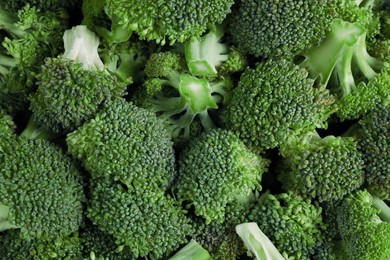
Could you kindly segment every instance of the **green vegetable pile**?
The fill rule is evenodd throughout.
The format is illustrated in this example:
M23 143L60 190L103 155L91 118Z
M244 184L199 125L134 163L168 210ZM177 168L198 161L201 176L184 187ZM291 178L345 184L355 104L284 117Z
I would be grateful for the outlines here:
M306 260L388 260L390 256L390 3L386 0L104 0L12 0L0 0L0 260L50 259L103 260L155 259L190 260L217 259Z

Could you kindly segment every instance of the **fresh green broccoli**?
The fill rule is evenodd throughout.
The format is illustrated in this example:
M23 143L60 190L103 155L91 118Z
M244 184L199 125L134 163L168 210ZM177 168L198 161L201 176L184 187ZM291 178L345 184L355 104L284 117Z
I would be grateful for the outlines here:
M4 6L6 9L14 12L20 10L24 5L28 4L36 7L43 11L58 12L60 8L74 9L79 6L81 1L75 0L0 0L0 4Z
M86 225L80 232L80 241L82 248L82 259L101 260L111 259L120 260L127 260L136 259L130 251L129 247L125 246L118 246L115 242L115 238L109 234L101 230L96 226L92 224L87 221Z
M223 222L227 204L243 197L249 196L253 189L261 190L260 182L263 174L266 170L268 165L268 160L262 158L247 148L241 140L231 131L219 129L216 129L202 134L191 142L186 150L182 152L179 161L179 175L176 185L177 193L177 197L181 200L187 201L195 207L195 214L204 217L207 224L212 221Z
M351 259L390 259L390 208L381 199L374 197L368 192L365 190L360 190L347 196L339 208L339 212L337 220L340 231L343 241L345 244L345 250Z
M206 131L216 127L208 111L217 109L220 103L225 99L228 94L224 87L231 82L228 79L222 78L209 79L197 77L187 73L185 62L183 58L180 54L172 52L159 52L151 55L150 59L146 62L145 72L148 77L144 83L144 87L136 97L136 102L142 106L150 109L158 115L158 117L164 120L171 130L172 137L175 139L187 139L191 135L190 130L192 121L197 117Z
M32 239L41 235L48 237L58 237L78 230L81 221L83 193L81 182L81 176L73 161L64 154L60 148L43 139L28 139L34 137L29 133L37 133L31 130L31 125L28 125L20 137L15 135L6 145L0 141L0 231L11 229L19 229L22 236L27 239Z
M248 250L248 255L252 256L258 260L284 260L284 258L276 248L265 234L261 231L256 223L253 222L249 223L243 223L236 226L236 231L245 244L245 245Z
M103 231L113 236L118 246L127 246L135 257L142 256L147 256L153 259L160 258L164 255L172 252L182 244L186 242L186 237L191 234L192 230L191 222L184 214L185 212L177 201L170 197L165 195L163 191L154 191L138 189L119 181L115 181L105 177L90 180L91 199L88 204L87 215L92 221L96 225ZM143 181L142 177L138 181ZM123 160L128 158L124 157Z
M46 126L53 132L57 133L68 132L72 131L94 117L102 103L106 100L120 97L126 94L125 89L127 82L120 81L106 70L98 54L99 39L94 33L90 31L84 26L78 26L64 32L64 40L65 53L57 58L48 58L37 77L38 90L30 97L31 101L30 108L34 114L37 121Z
M15 135L14 130L16 127L11 117L4 112L5 111L0 110L0 141L6 141L10 139ZM1 143L0 145L0 152L1 150Z
M101 0L97 1L87 0L83 4L83 13L86 18L84 21L88 27L114 42L127 41L133 32L136 32L142 39L153 40L163 45L167 42L171 44L178 42L183 42L192 37L198 37L205 32L209 24L221 23L229 12L234 0L223 0L207 1L203 0L189 1L179 1L175 0L165 1L157 1L151 0L145 1L123 0ZM111 23L110 29L99 26L103 23L99 20L103 13L108 16Z
M232 92L231 97L227 102L221 116L224 126L235 131L244 142L250 147L260 150L274 148L286 142L287 138L291 136L301 136L308 132L317 128L327 128L327 118L335 111L334 100L333 96L322 86L316 86L313 79L308 78L308 72L304 69L302 69L287 60L268 60L257 65L255 69L247 68L241 76L238 86Z
M367 29L358 23L354 23L346 22L340 19L335 19L331 25L331 30L325 39L318 45L306 51L303 55L304 60L298 65L307 69L312 77L322 84L325 84L338 97L337 102L339 108L337 112L338 116L343 120L348 119L355 119L363 115L374 108L379 103L388 102L390 94L390 70L388 65L370 55L367 50L366 45L366 41Z
M48 238L44 236L32 239L24 239L20 237L20 230L8 230L8 231L0 233L0 245L1 259L24 260L40 259L44 260L49 259L80 259L81 255L81 245L77 233L73 233L69 235L65 235L53 238Z
M58 36L66 29L67 23L61 13L54 13L44 12L27 4L14 13L0 6L0 92L0 108L9 113L13 113L17 111L22 110L27 102L27 96L33 89L33 85L35 80L34 75L39 69L45 58L49 56L56 55L61 48L61 37Z
M175 170L174 165L175 161L171 138L167 130L161 121L157 119L153 113L141 108L139 108L124 100L113 100L106 103L96 117L73 132L68 134L67 138L68 152L76 158L82 161L83 165L91 174L94 179L102 176L110 177L138 190L165 190L170 184L175 174Z
M171 260L207 260L211 259L211 257L209 253L200 245L194 240L191 240L191 241L173 256L168 259Z
M285 189L292 191L306 198L315 199L321 202L326 201L333 201L341 199L352 191L358 188L363 184L364 178L362 154L358 150L356 141L351 137L341 137L329 136L322 138L315 131L302 138L291 138L290 141L281 147L280 152L284 158L281 168L279 177Z
M213 221L207 224L203 219L197 218L195 222L195 234L193 237L198 243L210 253L212 259L219 260L234 260L245 254L245 251L243 243L237 235L235 231L235 226L241 223L248 221L248 216L254 205L257 198L258 198L257 193L252 193L248 196L244 196L235 200L235 201L228 203L225 208L225 216L223 222Z
M250 221L257 223L259 227L277 248L284 258L289 259L308 259L315 253L315 248L324 242L323 230L325 229L321 214L322 210L317 204L312 204L309 199L305 199L290 192L274 195L268 191L262 194L254 208L249 216Z
M327 25L332 18L326 10L326 1L311 0L307 1L272 1L246 0L240 2L230 18L230 29L234 43L245 52L256 56L271 57L291 56L298 53L318 43L325 36Z
M358 122L361 127L358 136L358 148L361 152L364 163L365 179L367 188L370 193L383 199L390 200L390 154L388 150L390 146L390 105L385 106L379 106L365 116Z

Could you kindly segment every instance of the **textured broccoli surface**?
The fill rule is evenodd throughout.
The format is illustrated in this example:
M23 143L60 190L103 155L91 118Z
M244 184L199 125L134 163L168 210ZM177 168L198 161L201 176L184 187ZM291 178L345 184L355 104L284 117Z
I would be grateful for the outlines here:
M50 58L46 60L37 77L38 90L31 97L31 108L38 122L45 125L52 131L56 133L69 132L74 130L87 121L93 118L98 111L101 105L105 100L117 98L126 94L125 89L125 84L106 71L97 51L98 50L99 40L95 34L90 31L84 26L78 26L64 33L65 54L57 58Z
M308 259L315 253L314 249L324 241L324 236L322 233L325 228L321 215L322 209L316 204L312 204L309 199L305 199L292 193L285 193L273 195L269 192L265 192L259 199L249 216L250 221L256 222L261 230L273 243L286 260L291 258L304 259Z
M260 182L263 174L266 170L268 165L268 160L262 158L248 149L240 139L230 131L219 129L215 129L201 135L190 143L188 149L182 152L179 162L179 173L178 180L176 185L178 198L182 200L187 201L195 207L195 214L204 217L207 223L214 221L222 222L225 217L226 204L242 197L249 196L252 190L256 188L261 191Z
M153 113L141 108L139 108L124 100L114 100L106 103L102 111L97 114L95 118L67 136L67 141L69 152L75 157L82 161L85 168L95 177L106 176L118 180L127 185L138 189L153 190L159 189L164 190L171 182L175 174L174 161L175 163L174 153L171 139L169 133L161 121L157 119Z
M0 154L0 180L1 178L0 187L0 230L6 230L12 228L18 228L23 236L27 238L32 238L40 234L56 236L76 231L80 225L82 212L81 201L83 199L80 173L74 165L71 159L64 155L61 149L45 140L31 140L21 137L13 141L11 146L6 146Z
M87 211L87 215L92 221L96 225L102 230L108 233L114 237L117 244L128 246L131 252L135 257L147 255L152 258L160 258L164 255L170 253L188 240L185 239L192 231L192 227L190 221L184 214L185 212L177 201L170 197L164 195L163 191L151 191L139 189L135 189L120 182L105 178L99 178L91 181L90 185L91 197Z
M316 87L314 80L309 78L306 70L302 69L290 62L285 60L270 60L258 64L255 69L247 68L241 76L240 80L237 87L232 92L231 98L227 102L221 117L225 127L231 129L236 132L239 136L248 146L256 148L260 150L265 149L274 148L286 142L287 138L291 136L300 136L317 127L322 128L327 128L327 120L329 116L336 109L333 105L334 99L323 86Z
M329 136L322 138L316 133L312 133L301 139L293 139L281 148L281 153L284 158L283 165L280 170L281 172L280 178L286 190L290 190L301 195L306 198L315 199L319 201L333 201L341 199L352 191L358 188L363 184L364 178L362 154L358 151L356 141L350 137L341 137Z

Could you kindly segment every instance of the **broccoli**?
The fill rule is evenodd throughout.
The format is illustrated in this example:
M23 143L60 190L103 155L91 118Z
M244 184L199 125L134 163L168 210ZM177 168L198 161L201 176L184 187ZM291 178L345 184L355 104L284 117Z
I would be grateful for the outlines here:
M191 234L192 230L191 222L184 214L185 212L177 201L157 189L154 191L138 189L119 181L116 181L111 178L102 177L90 180L91 198L88 203L87 214L88 218L103 231L113 236L118 246L128 246L134 257L145 256L152 258L160 258L164 255L172 252L182 244L186 242L186 237ZM142 177L138 181L143 181Z
M228 94L224 89L226 85L230 84L229 80L224 78L220 78L209 79L197 77L187 73L185 61L180 54L173 52L162 52L152 54L150 58L146 63L145 72L148 77L144 83L144 87L139 94L135 95L135 102L146 108L156 113L158 117L164 120L171 130L172 137L175 139L188 139L191 134L191 124L197 116L203 126L207 131L216 127L208 111L218 109L220 103L225 99Z
M268 160L262 158L247 148L241 140L231 131L219 129L216 129L202 134L191 142L186 150L182 152L179 161L179 175L176 185L177 193L177 197L181 200L187 201L195 207L195 214L204 217L207 223L214 221L224 222L227 203L232 202L243 197L249 196L253 189L261 190L260 182L262 175L266 170L268 165Z
M42 236L32 239L21 239L19 230L9 230L0 234L0 251L2 254L0 258L5 259L21 260L32 259L79 259L81 256L81 244L77 232L71 234L53 238L49 238Z
M125 246L118 246L115 242L114 237L103 231L98 228L98 227L87 221L84 228L80 232L80 243L82 247L82 259L101 260L109 259L122 260L126 260L135 259L134 255L131 253L129 248Z
M126 94L125 90L126 84L118 79L107 71L98 54L98 50L99 40L96 35L84 26L77 26L65 32L64 39L65 53L61 56L57 58L48 58L37 77L38 90L30 96L31 101L30 108L34 114L37 121L46 126L53 132L58 133L73 131L87 121L93 118L100 106L105 100L117 98Z
M280 253L268 238L259 228L257 224L253 222L249 223L243 223L236 226L236 232L244 242L246 247L248 250L248 255L253 256L258 260L284 260L283 256Z
M209 253L200 245L194 240L191 240L190 242L173 256L168 259L171 260L207 260L211 259L211 257Z
M46 11L54 12L58 12L61 8L66 8L70 10L77 8L81 1L73 0L2 0L0 3L8 10L14 12L20 10L24 5L28 4L32 6L35 6L41 10Z
M323 231L325 228L321 214L322 210L316 203L312 204L309 199L305 199L290 192L274 195L268 191L262 194L249 216L249 220L258 224L259 227L286 259L309 259L314 253L315 248L324 243L324 236Z
M302 69L287 60L268 60L257 65L255 69L248 68L244 71L236 88L232 90L231 98L226 102L226 106L222 112L221 119L225 127L231 129L236 132L245 144L258 150L274 148L286 142L287 138L291 136L301 136L308 132L317 128L327 128L327 118L335 111L334 100L333 96L322 86L315 86L314 80L308 78L308 72L304 69Z
M319 43L325 36L327 29L327 24L331 21L331 17L326 9L326 1L311 0L307 1L272 1L246 0L240 2L230 18L230 30L234 43L238 45L244 52L257 56L270 57L276 57L291 56Z
M390 94L390 70L387 64L371 56L368 52L366 46L366 41L367 29L358 23L354 23L346 22L340 19L335 19L331 25L331 30L325 39L319 45L307 50L303 55L304 59L298 66L305 68L309 71L311 77L324 84L337 96L337 103L339 108L337 113L341 120L358 118L374 108L377 103L388 102Z
M58 37L67 26L64 18L61 13L54 13L44 12L37 8L27 4L14 13L0 6L0 92L0 108L8 112L13 114L18 111L23 110L27 102L28 95L33 89L35 80L34 75L39 69L45 58L52 55L56 55L61 50L60 37Z
M390 200L390 154L388 151L390 144L390 105L385 106L379 106L365 116L359 122L361 128L358 134L358 149L361 151L363 160L365 165L364 172L365 170L365 180L367 184L367 189L373 194L383 199Z
M14 135L6 144L0 142L0 222L0 231L11 229L19 229L22 237L28 239L32 239L39 236L56 237L76 231L80 225L82 212L81 202L84 197L81 182L81 176L73 161L63 153L60 148L44 139L35 139L31 133L37 133L32 130L33 126L29 124L21 136Z
M89 171L94 179L103 176L112 178L134 188L148 190L165 190L171 183L175 174L175 161L172 143L169 133L160 120L158 120L154 114L144 109L136 107L131 103L119 99L110 101L105 103L101 111L90 121L75 131L68 134L66 139L69 153L82 162L85 169Z
M366 190L359 190L347 196L339 207L339 212L337 220L340 232L345 245L344 248L350 259L388 259L390 256L390 208L381 199L374 197Z
M363 184L364 178L362 155L358 149L356 141L351 137L336 137L331 135L321 138L315 131L300 139L294 138L281 147L280 152L284 159L282 165L279 170L281 173L279 177L285 189L297 193L306 198L315 199L321 202L326 201L333 201L341 199L350 192L358 188Z
M205 32L209 24L221 23L229 12L234 0L223 0L207 1L203 0L189 1L179 1L175 0L163 1L158 1L150 0L146 1L116 0L101 0L97 1L85 0L83 4L83 12L87 26L114 42L118 42L127 41L133 32L137 33L141 39L153 40L163 45L168 41L170 45L176 42L183 42L192 37L198 37ZM102 14L106 15L109 21L101 21ZM110 28L103 27L102 24L111 24Z

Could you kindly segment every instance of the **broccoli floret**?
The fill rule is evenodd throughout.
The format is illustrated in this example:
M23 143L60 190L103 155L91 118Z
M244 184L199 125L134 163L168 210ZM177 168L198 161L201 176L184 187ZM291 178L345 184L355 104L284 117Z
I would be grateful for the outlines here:
M35 80L34 75L37 72L45 57L56 55L61 48L61 37L59 37L67 25L61 12L54 13L44 12L27 4L14 13L0 6L0 44L0 83L0 107L10 113L22 110L27 102L27 96L32 91Z
M80 259L81 255L81 244L77 233L74 233L53 238L49 238L42 236L32 239L25 239L21 238L19 230L9 230L0 234L0 245L1 259L25 260L26 259Z
M227 130L217 129L204 133L190 143L188 149L182 152L179 162L179 177L176 185L177 191L177 197L182 200L187 201L195 207L195 214L204 217L207 224L212 221L223 222L225 217L226 205L243 196L248 196L254 188L261 190L260 182L262 175L266 170L268 165L268 160L262 158L248 149L240 139L233 133Z
M314 253L315 248L322 244L324 240L323 230L325 229L321 214L322 210L317 204L311 204L310 200L303 198L292 193L285 193L273 195L269 192L265 192L259 199L249 217L250 221L256 222L260 228L276 247L283 256L287 259L309 259Z
M126 94L125 89L127 82L120 81L106 70L98 54L99 39L94 33L90 31L84 26L77 26L65 32L64 37L65 53L61 56L57 58L48 58L37 77L38 81L37 83L38 87L36 93L32 94L30 108L33 112L37 121L46 126L52 131L56 133L69 132L74 130L95 116L101 105L105 100L117 98Z
M292 138L289 142L282 146L280 152L284 158L283 165L280 169L281 173L279 177L282 182L285 189L290 190L306 198L315 199L319 201L332 201L339 200L352 191L360 187L363 183L364 179L362 154L358 151L356 141L351 137L341 137L329 136L322 138L315 132L314 132L301 139L296 139Z
M35 6L40 9L44 11L57 12L60 8L74 9L80 5L80 1L76 0L2 0L0 2L6 9L14 12L17 11L25 5L28 4L32 6Z
M14 136L14 130L16 127L11 117L4 112L5 111L0 110L0 141L6 141ZM0 152L1 150L1 144L0 146Z
M82 161L83 165L91 174L93 178L104 176L119 180L130 187L147 190L165 190L171 182L175 173L174 163L175 161L172 143L169 133L160 120L158 120L154 114L144 109L135 106L123 100L113 100L106 103L100 112L92 120L68 135L66 140L68 145L68 150L70 154Z
M149 108L157 114L159 118L163 119L171 130L172 137L175 139L187 139L190 135L190 126L196 116L207 131L216 127L209 114L209 110L217 109L228 94L224 89L225 85L230 84L229 80L224 78L208 79L193 76L187 73L185 63L181 55L173 52L159 52L151 55L150 59L146 62L145 72L148 77L144 84L145 88L142 92L144 101L136 101L144 107ZM142 94L136 95L142 98Z
M119 181L115 181L102 177L96 179L92 179L90 185L91 193L91 197L87 211L87 215L98 228L112 235L115 239L117 246L128 246L130 250L135 257L142 256L147 256L153 259L161 258L164 255L170 253L187 241L186 238L192 231L191 223L184 214L185 212L177 201L172 198L167 196L161 191L153 191L134 188Z
M276 248L265 234L261 231L256 223L252 222L250 223L246 223L240 224L236 226L236 231L245 244L245 246L248 250L248 256L252 256L256 259L260 260L261 259L284 260L284 258Z
M364 170L365 172L365 178L367 185L367 189L373 194L383 199L390 200L390 154L387 149L390 145L390 105L386 106L379 106L364 117L359 122L360 128L358 140L358 147L362 154L362 156L365 166Z
M304 60L298 65L305 68L310 72L310 76L322 84L327 85L331 92L336 94L338 98L338 115L342 120L349 119L354 119L359 117L375 107L377 103L386 102L389 98L390 92L389 85L390 79L388 66L378 59L371 56L368 52L366 46L366 41L367 29L358 23L354 23L346 22L340 19L335 19L332 23L330 32L320 45L314 47L308 50L303 54Z
M327 29L327 25L332 18L326 10L326 1L308 0L310 1L272 1L246 0L239 3L237 9L232 15L230 22L231 33L234 41L237 45L247 53L257 56L271 57L282 56L289 56L299 53L313 45L318 44L325 35Z
M216 76L218 72L217 71L217 67L221 66L222 62L228 60L228 47L226 44L220 43L221 37L222 39L224 33L224 29L222 25L217 26L212 26L207 34L199 38L197 37L193 37L185 42L185 56L187 65L189 70L192 75L210 77Z
M142 39L153 40L163 45L167 42L171 44L178 42L183 42L192 37L199 37L207 28L209 24L221 23L230 11L230 8L234 2L233 0L223 0L207 1L203 0L189 1L156 1L152 0L144 1L116 0L108 0L104 1L100 1L92 8L86 8L96 3L93 1L87 1L91 4L84 4L83 12L84 16L88 17L88 23L93 25L94 17L99 17L103 10L111 21L111 27L109 32L106 28L97 28L104 37L108 38L115 42L127 41L132 32L136 32Z
M211 259L211 257L209 253L200 245L194 240L191 240L191 241L173 256L168 259L171 260L207 260Z
M300 136L316 128L327 128L327 118L335 111L333 96L322 86L315 86L314 80L308 78L308 72L302 69L290 62L285 60L269 60L263 63L259 63L255 69L247 68L241 76L238 86L232 92L231 97L227 102L224 110L221 116L222 121L226 127L235 131L244 142L249 146L260 150L274 148L286 142L286 139L291 136Z
M111 235L101 230L96 226L92 224L88 221L85 228L80 232L80 242L82 246L82 253L83 259L100 260L112 259L119 260L127 260L136 259L127 246L118 246L115 242L115 238Z
M341 235L345 244L345 250L351 259L388 259L390 256L390 208L381 199L374 197L366 190L360 190L346 197L340 206L337 220Z
M228 58L225 62L224 61L220 67L220 71L222 75L238 72L242 72L247 67L248 63L248 61L244 53L232 46L229 50L228 54Z
M80 225L82 212L81 203L83 196L80 173L71 159L66 156L60 148L43 139L29 139L21 136L11 140L7 145L0 144L0 180L0 226L0 231L10 229L19 229L21 234L25 238L31 239L42 234L48 237L59 236L76 231Z

